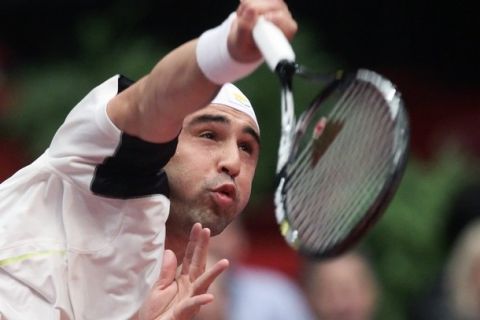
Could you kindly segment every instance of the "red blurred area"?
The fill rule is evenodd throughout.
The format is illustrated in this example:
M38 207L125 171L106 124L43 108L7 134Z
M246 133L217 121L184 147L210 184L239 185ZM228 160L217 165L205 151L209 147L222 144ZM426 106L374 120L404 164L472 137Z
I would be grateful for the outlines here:
M13 139L4 137L0 135L0 182L3 181L26 164L28 160L21 143ZM6 67L8 59L10 55L8 49L0 44L0 117L3 116L6 111L8 105L10 105L9 100L12 97L5 73L3 72Z
M402 92L410 116L411 128L411 147L413 155L427 160L434 156L436 151L448 141L454 140L459 143L472 155L480 156L480 86L468 86L450 85L443 83L427 75L420 75L412 72L393 70L387 70L383 73L394 82Z
M299 257L297 253L291 248L287 244L279 232L279 228L275 220L274 211L273 198L266 198L262 203L255 206L251 206L246 212L242 213L247 217L245 220L245 228L247 232L251 250L243 262L249 265L258 265L277 270L286 274L294 279L298 279Z
M21 145L16 141L3 138L0 137L0 183L6 179L25 165L27 164L28 158L22 149Z

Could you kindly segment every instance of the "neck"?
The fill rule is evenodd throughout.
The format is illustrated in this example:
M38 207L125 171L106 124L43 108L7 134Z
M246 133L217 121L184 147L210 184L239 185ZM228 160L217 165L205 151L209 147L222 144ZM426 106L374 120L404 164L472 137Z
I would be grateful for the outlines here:
M173 251L177 258L178 263L180 264L182 263L186 248L189 238L189 233L184 231L180 231L173 227L169 225L167 221L166 230L165 248Z

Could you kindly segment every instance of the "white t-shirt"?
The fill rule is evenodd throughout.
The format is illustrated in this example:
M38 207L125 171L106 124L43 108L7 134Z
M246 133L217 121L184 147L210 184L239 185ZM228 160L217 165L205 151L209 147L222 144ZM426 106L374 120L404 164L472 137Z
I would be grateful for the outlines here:
M114 76L93 90L73 109L57 132L49 148L36 160L0 185L0 319L128 319L138 310L159 273L164 248L165 224L169 212L168 182L161 168L174 153L176 140L166 144L151 144L124 134L111 121L105 112L108 101L126 87L128 80L121 76Z
M231 268L230 272L226 274L230 299L228 320L314 320L315 318L308 305L304 296L301 291L295 283L281 273L269 269L241 266L243 267Z

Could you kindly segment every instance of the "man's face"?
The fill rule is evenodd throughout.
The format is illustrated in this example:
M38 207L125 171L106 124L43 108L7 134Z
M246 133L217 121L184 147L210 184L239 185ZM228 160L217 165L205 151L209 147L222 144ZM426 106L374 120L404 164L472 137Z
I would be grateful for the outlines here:
M179 136L178 146L175 154L165 168L170 184L170 195L171 205L169 221L169 227L179 228L188 233L193 223L200 222L203 226L211 229L213 235L220 233L245 207L250 197L251 187L259 153L258 130L253 120L244 113L222 105L212 104L194 113L184 119L182 131Z
M310 280L308 294L313 309L317 314L320 319L331 320L368 320L373 319L376 307L377 289L374 276L366 263L362 258L354 254L347 254L337 258L323 262L313 267L314 274Z

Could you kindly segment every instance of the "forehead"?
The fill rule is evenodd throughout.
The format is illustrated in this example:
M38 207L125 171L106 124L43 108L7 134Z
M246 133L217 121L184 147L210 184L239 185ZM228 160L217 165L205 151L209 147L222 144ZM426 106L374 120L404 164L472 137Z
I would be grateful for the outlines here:
M228 119L232 124L237 125L244 127L246 126L251 127L259 136L259 129L254 120L250 116L245 113L227 106L219 104L211 104L191 114L185 118L184 122L184 126L188 125L192 120L200 116L205 115L217 115L222 116Z

